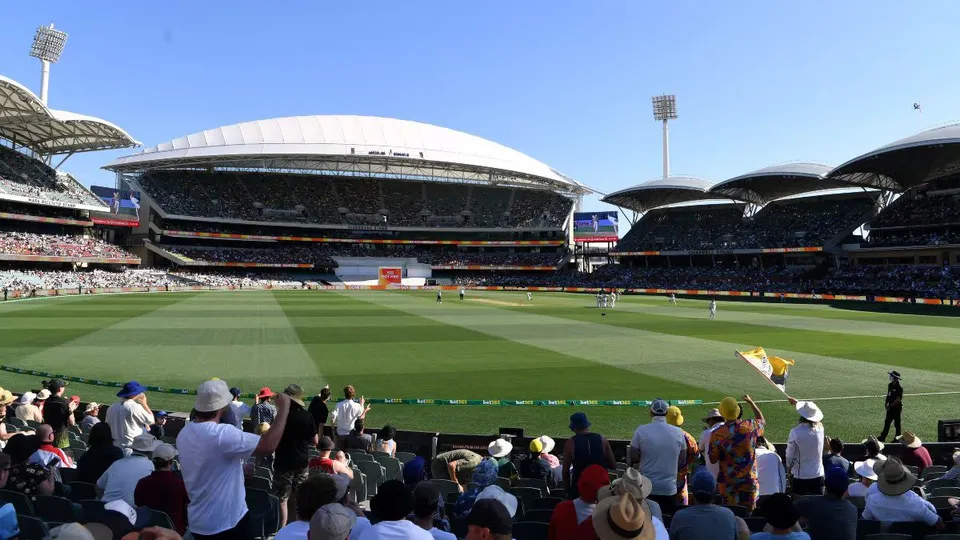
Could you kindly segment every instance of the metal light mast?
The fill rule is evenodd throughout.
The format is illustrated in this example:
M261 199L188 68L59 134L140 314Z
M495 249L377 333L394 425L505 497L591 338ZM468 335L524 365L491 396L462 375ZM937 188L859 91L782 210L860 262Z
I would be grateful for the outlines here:
M677 112L676 99L675 95L663 95L652 97L654 119L662 122L663 151L663 179L669 178L669 134L668 121L678 118Z
M60 30L54 29L54 24L50 23L49 27L41 26L37 29L30 52L30 56L40 59L42 64L42 71L40 95L40 99L43 104L47 106L48 100L48 90L49 84L50 64L58 62L63 51L68 34Z

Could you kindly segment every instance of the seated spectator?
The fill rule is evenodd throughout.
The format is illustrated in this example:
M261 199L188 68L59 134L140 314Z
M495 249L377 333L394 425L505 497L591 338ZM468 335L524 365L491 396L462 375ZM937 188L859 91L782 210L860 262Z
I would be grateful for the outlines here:
M917 479L902 463L898 458L893 457L874 463L874 469L878 477L876 491L872 488L868 491L865 508L862 515L863 519L874 519L888 524L894 522L919 522L935 528L939 531L944 529L944 524L933 505L911 490Z
M872 459L878 461L886 460L886 456L882 453L885 447L884 443L873 436L869 436L868 438L862 441L867 455L865 459Z
M11 538L18 537L20 533L16 515L16 510L11 502L0 503L0 537L5 538ZM12 464L10 457L6 454L0 452L0 489L5 489L8 482Z
M860 482L849 484L847 490L848 497L867 497L868 489L878 478L874 468L876 460L868 459L864 461L859 461L854 464L854 470L860 478Z
M670 527L670 540L710 540L718 538L732 539L741 537L739 523L730 509L713 504L713 500L716 492L716 481L712 474L705 468L701 467L693 475L690 482L691 500L692 505L676 512L673 517ZM745 537L749 538L749 529Z
M406 518L414 510L414 500L411 490L398 480L390 480L381 485L377 493L370 502L370 510L378 522L362 533L357 540L375 540L393 538L404 538L416 540L433 540L433 536Z
M932 459L927 449L923 447L923 443L920 438L910 431L904 431L902 435L901 442L905 447L907 451L903 454L902 461L905 465L910 465L918 467L920 474L923 474L924 469L932 465Z
M510 540L512 536L512 527L513 521L512 517L504 505L497 500L489 499L480 502L474 506L466 520L467 524L467 535L465 540Z
M544 453L543 442L539 439L533 439L530 444L529 448L531 453L530 458L519 461L518 468L520 477L530 479L537 479L544 480L547 486L551 487L555 485L555 477L548 461L542 457Z
M106 416L106 421L111 427L113 434L114 444L122 449L129 447L136 436L140 435L154 423L154 416L147 402L146 387L135 381L128 381L116 395L120 400L109 407Z
M509 515L515 519L519 506L519 501L516 496L507 492L498 485L490 485L483 489L477 497L477 502L484 500L491 499L499 501L507 510Z
M960 451L955 451L952 455L953 466L942 476L938 479L953 480L957 480L960 476Z
M55 487L55 481L53 469L36 463L20 463L11 467L5 489L26 495L30 501L35 503L37 495L53 495Z
M825 474L825 495L801 497L794 503L800 517L800 523L813 540L857 540L857 530L858 510L852 503L844 498L849 484L848 477L846 470L840 467L830 467Z
M799 514L790 496L783 493L778 493L769 496L762 504L762 511L767 520L767 525L763 532L754 533L750 538L756 540L810 540L810 536L801 530L799 523Z
M589 519L593 514L598 498L598 491L610 483L609 475L606 469L599 465L592 465L584 469L578 478L578 497L573 500L568 500L560 503L555 507L551 517L548 535L548 540L574 540L580 538L589 538L592 531L592 523Z
M12 394L12 393L0 387L0 448L1 450L9 439L19 434L19 432L12 432L8 433L5 424L7 416L7 405L16 401Z
M456 536L450 533L437 528L436 521L444 519L443 512L443 499L438 488L428 483L420 483L413 491L414 502L413 515L413 521L416 525L430 533L435 540L456 540Z
M19 405L15 412L16 417L22 420L42 423L43 419L42 414L38 405L39 402L38 395L32 392L24 392L18 401Z
M277 532L273 540L307 540L310 529L310 519L323 506L333 503L338 503L337 494L337 485L331 475L325 474L318 474L307 479L301 484L295 494L296 506L296 520L291 522Z
M85 407L83 419L81 420L80 427L83 432L88 433L90 432L94 425L100 423L99 414L101 405L95 402L90 402Z
M113 444L112 432L108 423L99 423L94 425L90 432L87 451L77 461L78 476L77 480L91 484L96 484L105 471L116 461L124 457L122 450Z
M330 437L324 435L319 441L317 447L320 452L319 456L313 458L308 464L308 469L310 474L320 473L329 474L342 474L353 480L354 475L353 471L349 466L346 458L343 452L336 451L336 456L332 455L334 451L334 443Z
M76 468L72 458L61 449L54 445L55 438L56 436L52 427L46 424L42 424L37 429L36 434L41 443L37 451L30 457L29 461L56 469L63 468Z
M495 484L497 477L497 465L494 459L484 459L472 470L471 479L473 486L463 491L454 504L452 514L454 518L459 519L466 517L476 500L482 490L491 485ZM467 482L459 482L462 487Z
M656 518L662 520L662 510L660 505L655 501L648 498L653 488L652 481L648 478L644 477L637 469L629 466L624 472L621 478L615 480L608 485L598 491L598 500L613 495L621 495L625 493L630 493L643 505L644 511Z
M101 499L106 502L122 500L132 507L136 506L134 493L139 480L154 472L154 465L152 461L152 453L158 444L157 438L149 434L143 434L134 438L130 455L114 462L110 466L98 480L96 484L102 494Z
M180 476L172 471L172 467L177 454L176 448L169 444L159 443L152 453L154 471L138 481L134 490L134 500L137 507L147 507L164 512L169 515L178 533L184 534L186 530L188 497L184 483Z
M132 538L134 533L146 533L142 535L136 534L137 539L151 535L146 532L151 518L150 508L134 508L121 499L105 503L104 510L100 515L96 523L88 524L87 527L112 534L112 538ZM160 529L166 533L162 535L157 537L177 539L166 535L177 535L176 531Z
M357 419L354 424L354 427L346 438L345 449L356 449L366 451L372 450L371 449L373 442L372 436L363 432L365 427L363 419Z
M786 491L786 472L782 461L773 444L766 440L762 435L757 440L757 444L755 453L757 466L757 474L760 488L759 495L761 496L776 493L782 493Z
M220 423L222 416L232 400L227 384L223 380L215 379L199 385L192 414L194 418L178 435L177 439L182 475L190 501L188 512L189 519L188 530L197 539L218 535L223 538L246 537L250 519L245 501L244 472L243 461L254 456L259 457L273 455L282 435L289 409L290 398L283 393L276 396L277 411L274 423L262 436L243 432L230 425Z
M844 448L843 442L838 438L827 438L826 442L828 450L823 459L823 465L825 470L834 467L839 467L846 471L850 471L850 462L841 455Z
M394 439L396 436L396 429L388 423L380 431L376 450L388 453L391 457L395 457L396 453L396 443Z
M595 536L598 540L669 540L669 536L661 525L659 529L650 515L644 511L642 506L631 493L608 497L598 502L591 517L592 524Z
M542 435L536 439L539 440L542 446L542 449L539 454L539 457L547 461L552 469L556 469L559 474L560 460L554 455L552 453L555 448L555 441L550 437L546 435Z
M309 523L309 540L347 540L348 537L353 538L353 530L359 519L356 513L340 504L332 503L320 507L312 516Z
M460 491L463 491L466 484L471 481L475 469L480 465L483 460L481 456L469 450L463 449L457 449L438 454L431 462L431 470L432 478L444 479L456 482L460 487Z
M498 469L497 476L511 479L511 481L516 480L519 476L517 468L511 461L511 453L513 449L513 444L503 438L499 438L488 444L488 453L496 462Z
M13 465L17 465L22 463L26 463L29 459L37 450L41 444L39 437L35 434L27 435L17 434L19 435L10 439L3 450L4 453L10 456Z
M410 488L412 489L420 483L427 480L426 460L420 455L403 465L402 474L403 482Z
M156 412L155 417L155 423L149 427L149 433L158 439L166 436L165 426L168 419L168 412L161 410Z

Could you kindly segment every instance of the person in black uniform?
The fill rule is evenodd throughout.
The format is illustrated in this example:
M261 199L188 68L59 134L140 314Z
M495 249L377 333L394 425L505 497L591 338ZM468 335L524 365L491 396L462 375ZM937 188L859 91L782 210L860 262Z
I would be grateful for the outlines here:
M888 385L888 391L885 400L886 416L883 430L879 437L879 441L884 442L888 434L892 422L895 427L895 441L901 437L901 425L902 405L903 389L900 383L901 375L896 371L892 371L888 373L890 377L890 382Z

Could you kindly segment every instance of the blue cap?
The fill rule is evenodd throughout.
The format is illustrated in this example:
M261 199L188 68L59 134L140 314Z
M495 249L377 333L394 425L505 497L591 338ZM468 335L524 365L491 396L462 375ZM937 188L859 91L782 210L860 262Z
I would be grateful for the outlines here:
M848 473L840 467L835 466L828 469L825 474L825 485L828 491L846 491L849 485Z
M242 393L240 389L236 387L233 387L229 389L230 394L235 398L239 397Z
M569 428L574 431L587 428L591 426L591 424L587 418L586 414L582 412L578 412L570 415L570 421Z
M716 480L710 471L702 466L697 469L692 478L690 483L691 491L695 494L703 493L702 494L714 495L717 488Z
M165 411L161 410L156 412L156 417L162 418L168 416L168 413Z

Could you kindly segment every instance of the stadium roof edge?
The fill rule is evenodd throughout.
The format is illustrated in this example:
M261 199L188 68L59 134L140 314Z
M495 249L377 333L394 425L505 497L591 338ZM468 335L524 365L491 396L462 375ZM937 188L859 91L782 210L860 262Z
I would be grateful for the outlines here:
M289 170L328 170L334 172L377 173L428 178L434 173L443 178L458 178L456 171L468 175L470 180L497 183L535 184L580 193L591 193L595 191L539 161L516 150L477 136L430 124L382 117L347 115L313 115L256 120L209 129L172 140L117 159L102 168L118 172L133 172L164 168L211 167Z
M660 207L680 203L716 198L709 193L712 182L695 177L678 175L653 180L611 193L602 198L603 202L636 211L643 212Z
M41 155L52 155L101 150L128 148L141 145L126 132L111 122L90 116L49 108L29 89L16 81L0 75L0 137L30 149Z
M850 187L849 183L827 178L828 173L832 170L831 166L819 163L797 161L776 164L731 178L715 184L709 191L714 194L761 205L786 197L835 188Z

